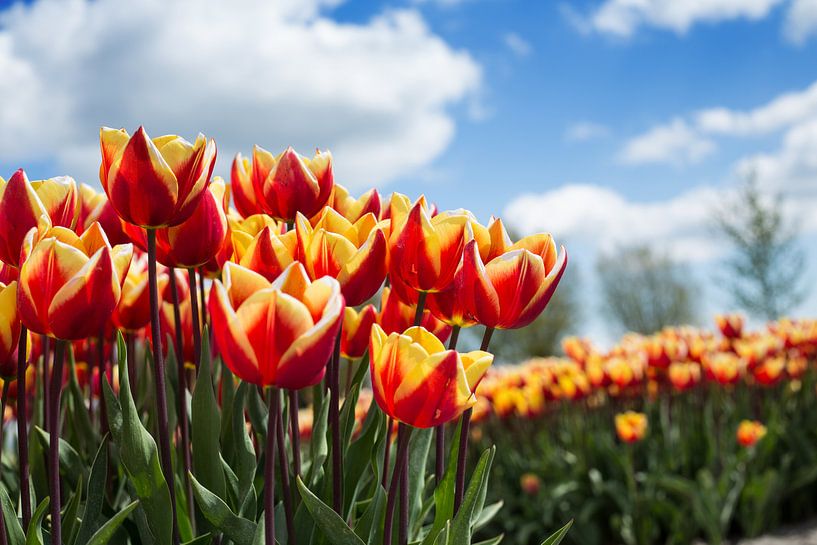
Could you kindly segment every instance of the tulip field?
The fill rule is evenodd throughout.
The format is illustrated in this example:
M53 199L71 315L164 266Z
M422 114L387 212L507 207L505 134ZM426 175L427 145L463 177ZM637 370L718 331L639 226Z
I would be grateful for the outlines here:
M334 180L332 154L320 150L310 159L289 148L276 155L260 147L232 159L229 184L213 174L217 159L216 142L200 134L193 143L173 135L150 138L142 127L135 131L100 129L100 192L67 176L30 181L22 168L0 182L0 368L2 389L0 545L92 544L387 545L682 543L755 535L814 515L817 492L817 389L812 362L817 350L817 322L781 320L751 332L737 315L721 316L712 331L678 327L647 336L627 335L608 351L575 337L564 340L564 356L496 366L490 347L494 330L527 328L546 309L567 269L567 251L544 232L512 240L500 218L483 225L466 209L442 211L425 199L394 193L386 199L373 189L356 198ZM479 350L459 348L463 327L477 331Z

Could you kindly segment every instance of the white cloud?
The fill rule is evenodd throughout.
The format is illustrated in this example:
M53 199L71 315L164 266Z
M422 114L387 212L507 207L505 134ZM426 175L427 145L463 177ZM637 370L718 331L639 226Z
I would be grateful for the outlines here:
M704 1L688 0L609 0L594 13L592 18L595 27L601 31L627 36L633 33L639 26L646 25L669 29L679 33L685 32L696 22L715 22L738 18L759 19L765 16L780 0L710 0Z
M606 252L621 245L649 244L670 252L679 259L694 262L708 261L717 256L720 249L718 242L711 237L711 212L722 197L722 192L713 188L697 188L665 201L639 202L629 200L615 190L597 185L581 184L569 184L554 190L538 194L528 194L517 197L504 209L504 216L511 225L522 232L550 231L559 239L565 239Z
M682 119L676 118L668 124L657 126L627 142L619 155L619 159L626 164L666 163L681 165L699 162L716 150L714 142L704 137Z
M793 0L791 5L787 13L784 30L786 37L792 42L796 44L802 44L809 38L817 34L817 0Z
M338 23L323 13L343 0L241 0L227 4L218 0L202 0L192 5L182 0L145 0L129 4L126 10L115 0L39 0L30 6L19 4L0 14L0 161L24 165L26 161L56 159L59 167L83 180L94 181L99 162L97 143L99 125L123 126L131 130L144 123L150 134L177 133L192 139L199 130L216 138L219 148L219 172L226 172L235 151L249 152L255 143L276 151L290 144L306 153L317 146L335 152L338 180L353 186L379 183L423 168L446 149L456 129L447 106L473 100L481 88L481 68L466 52L455 50L432 32L416 10L386 11L364 24Z
M766 134L786 127L810 117L817 116L817 81L804 90L785 93L775 98L768 103L757 108L747 111L737 111L722 107L703 110L696 115L696 124L700 130L715 134L724 134L736 136L746 136Z
M564 137L566 141L579 142L583 142L600 138L607 136L610 132L609 127L598 123L587 121L581 121L569 126L565 132Z
M629 37L641 27L654 27L673 31L681 35L697 23L713 23L737 19L758 20L767 16L774 7L784 0L607 0L584 19L583 26L598 32L623 37Z
M533 51L531 44L515 32L509 32L504 37L504 42L507 48L516 55L520 57L527 57Z

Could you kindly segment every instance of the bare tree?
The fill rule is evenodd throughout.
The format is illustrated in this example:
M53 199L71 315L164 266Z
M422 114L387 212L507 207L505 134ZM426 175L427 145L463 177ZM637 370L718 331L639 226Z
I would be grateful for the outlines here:
M657 254L646 245L619 249L600 257L597 263L597 272L600 279L603 307L605 313L614 324L614 328L648 334L667 326L691 323L695 318L694 295L696 288L687 268L673 261L667 256Z
M786 218L782 195L768 195L761 192L755 178L750 177L735 198L716 213L716 228L732 247L732 251L724 263L724 281L720 283L727 289L736 305L751 314L770 320L775 319L797 306L806 294L804 271L805 256L797 241L799 230L796 222Z

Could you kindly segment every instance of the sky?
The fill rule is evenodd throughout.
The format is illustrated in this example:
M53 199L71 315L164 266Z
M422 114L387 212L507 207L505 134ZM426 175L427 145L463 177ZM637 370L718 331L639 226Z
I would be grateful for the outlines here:
M593 277L594 256L624 245L649 243L691 267L706 294L702 319L731 305L712 280L727 250L711 230L712 212L752 172L765 192L785 195L790 216L801 224L810 275L817 263L817 0L526 0L198 0L144 0L123 5L115 0L0 1L0 177L24 166L31 179L67 174L98 187L98 128L103 125L133 129L143 123L150 135L176 133L192 140L199 131L215 138L219 148L217 173L226 176L235 153L250 153L254 144L277 152L289 144L305 154L316 147L334 152L337 181L359 192L373 186L414 196L425 194L442 208L469 208L483 221L496 214L519 232L549 231L566 243L588 297L584 332L603 334ZM817 293L812 292L794 314L817 315Z

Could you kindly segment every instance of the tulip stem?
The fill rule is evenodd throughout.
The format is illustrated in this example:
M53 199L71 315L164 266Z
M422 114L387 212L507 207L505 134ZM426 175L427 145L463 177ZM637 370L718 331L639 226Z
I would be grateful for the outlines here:
M435 483L439 486L443 478L445 467L445 424L436 425L435 434L436 443L435 456ZM448 348L450 350L456 350L459 335L461 327L457 325L453 326Z
M204 268L202 267L198 269L199 284L198 282L201 311L201 332L208 325L205 287L205 283Z
M301 458L299 412L299 398L298 391L294 389L288 390L289 405L290 427L291 445L293 457L294 475L297 477L301 476Z
M3 381L2 395L0 398L0 467L2 467L2 447L4 444L3 437L4 433L5 411L7 403L7 398L10 385L10 381L7 379ZM8 545L4 516L0 515L0 545ZM22 391L18 389L18 392L22 392L17 396L24 395Z
M339 328L329 369L330 395L330 418L332 430L332 466L333 488L333 507L337 514L342 514L343 502L343 491L342 482L343 472L342 468L341 437L339 410L340 401L339 374L341 332Z
M186 397L188 389L184 353L183 326L180 309L178 287L176 279L175 268L169 267L169 284L173 306L175 330L175 347L178 381L178 398L177 405L179 430L181 438L181 455L184 473L188 512L190 522L195 534L195 507L190 473L192 465L192 461L190 449L189 428ZM195 279L193 279L193 289L190 293L191 297L191 303L196 300Z
M391 440L393 425L393 419L390 415L387 421L385 442L384 449L384 456L382 474L381 485L386 488L388 480L388 473L390 458Z
M392 533L394 512L401 475L408 458L408 448L411 428L401 422L398 426L397 455L388 492L385 516L383 540L384 545L388 545L392 543ZM388 468L384 466L384 474L388 473Z
M462 502L464 496L465 482L465 475L467 460L467 452L470 424L473 409L469 408L462 414L461 421L456 478L454 504L454 514L456 514ZM487 352L495 328L490 327L486 327L480 349Z
M22 325L18 345L17 388L18 386L17 405L18 458L23 524L26 529L31 519L31 508L29 474L28 436L27 417L26 372L27 364L27 342L28 336L26 327Z
M293 498L290 486L289 471L289 467L284 436L283 416L279 414L276 418L276 427L275 431L276 435L279 467L280 468L283 500L286 521L287 533L287 542L291 545L296 545L296 534L294 525L293 510ZM271 395L280 396L280 392L276 389L271 391Z
M51 516L51 543L55 545L62 545L61 526L61 501L59 455L60 449L60 430L59 419L65 346L66 340L56 340L54 354L54 362L50 384L50 391L49 420L50 424L49 457L50 500Z
M162 349L162 344L159 317L159 300L157 276L156 251L156 233L154 229L147 229L149 291L151 310L151 325L154 365L159 444L161 463L165 480L169 490L173 524L173 543L179 545L179 536L176 509L176 496L169 435L164 363Z
M418 293L418 300L415 312L414 322L414 326L420 326L422 322L422 316L424 311L427 293L422 291Z
M129 331L125 333L126 345L126 353L128 368L128 377L131 388L135 395L137 384L136 358L135 355L135 338L133 332Z
M198 303L199 295L197 291L198 284L195 269L189 267L188 272L188 278L190 287L191 307L194 350L195 366L198 370L200 361L202 337L201 334L201 326L199 316L199 305Z
M276 423L280 413L280 399L275 388L270 388L268 420L266 439L265 457L264 502L265 540L265 545L275 545L275 516L274 512L275 480L275 454L276 432L275 434Z
M42 363L43 385L43 400L42 404L43 414L43 427L46 432L50 429L49 423L50 405L50 366L49 362L50 350L50 337L42 334L41 341L43 362Z
M106 367L104 343L105 342L104 327L97 340L98 383L99 411L99 420L102 437L107 435L109 428L105 398L103 394L103 384L106 374Z

